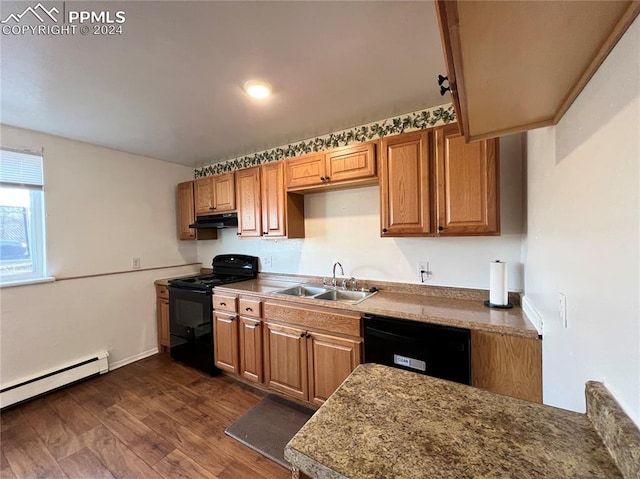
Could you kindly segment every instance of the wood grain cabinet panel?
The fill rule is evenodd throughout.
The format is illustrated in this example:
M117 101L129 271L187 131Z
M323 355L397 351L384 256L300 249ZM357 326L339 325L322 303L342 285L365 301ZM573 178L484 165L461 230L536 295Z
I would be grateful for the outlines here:
M215 362L216 366L225 371L236 374L239 374L238 337L238 326L237 315L234 313L230 313L214 311L214 346Z
M361 341L339 338L332 336L316 333L310 333L308 346L310 371L309 372L309 401L321 406L339 386L361 361Z
M236 171L236 202L238 209L238 232L240 237L258 237L262 236L262 218L261 185L261 166Z
M326 176L325 156L323 153L294 158L286 160L286 185L287 189L317 185L322 185Z
M196 215L195 210L195 180L190 181L181 183L177 185L176 192L176 203L178 236L180 240L186 240L217 239L217 230L213 229L204 229L196 230L188 227L195 222Z
M499 177L498 154L498 139L484 140L467 144L459 131L456 123L442 128L435 129L436 146L437 222L439 235L499 235L499 200L498 191Z
M158 336L158 350L160 351L167 350L170 346L169 319L169 296L167 287L162 285L156 285L157 328Z
M282 162L276 162L262 166L262 223L263 235L282 236L286 236L285 207L284 170Z
M471 331L471 339L472 385L476 387L522 399L542 403L542 340L518 337L480 331Z
M336 189L377 184L375 148L375 143L370 142L337 148L320 154L314 154L286 160L286 187L288 191L312 192L318 189Z
M557 123L640 12L640 1L543 2L481 2L437 0L436 6L450 87L457 117L467 141L491 138L550 125Z
M431 233L429 152L429 136L427 131L399 135L383 139L380 143L380 158L381 174L380 178L381 198L381 236L424 236Z
M260 320L245 316L240 316L240 369L239 374L246 379L253 382L259 383L263 383L263 372L262 323Z
M277 325L266 322L264 333L265 382L268 387L291 396L300 400L306 400L308 395L307 341L303 329Z
M335 149L325 154L326 164L326 182L332 183L373 178L376 176L375 143L367 143L359 145L349 146Z
M235 210L235 173L228 173L228 174L209 176L195 180L195 211L196 215L208 215Z

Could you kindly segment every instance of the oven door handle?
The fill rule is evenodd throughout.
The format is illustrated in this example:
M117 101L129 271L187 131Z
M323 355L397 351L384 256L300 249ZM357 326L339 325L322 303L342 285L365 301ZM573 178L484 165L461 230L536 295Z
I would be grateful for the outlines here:
M171 286L169 286L169 291L192 294L193 293L202 294L207 295L205 294L210 294L210 291L202 290L190 289L182 288Z

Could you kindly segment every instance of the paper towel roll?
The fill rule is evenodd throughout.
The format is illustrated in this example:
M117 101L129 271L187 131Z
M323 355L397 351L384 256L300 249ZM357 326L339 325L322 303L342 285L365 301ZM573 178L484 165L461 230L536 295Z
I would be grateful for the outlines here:
M494 305L504 306L508 304L507 273L507 263L497 260L490 263L490 295L489 302Z

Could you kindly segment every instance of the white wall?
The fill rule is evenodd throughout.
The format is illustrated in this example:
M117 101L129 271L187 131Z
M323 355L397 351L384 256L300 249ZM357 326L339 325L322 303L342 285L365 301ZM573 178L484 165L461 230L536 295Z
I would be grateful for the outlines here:
M305 197L305 218L306 238L287 240L237 238L235 229L221 230L218 240L198 242L198 259L205 265L210 264L214 255L222 253L244 253L260 256L262 271L330 276L333 263L340 260L347 275L368 279L417 283L417 261L428 261L434 274L428 284L489 289L489 262L498 259L509 262L509 286L511 290L521 290L523 286L521 257L522 225L522 144L520 134L501 139L501 185L502 207L501 211L502 235L498 237L432 238L380 238L380 220L379 187L372 187L312 194ZM264 257L272 257L272 267L264 265Z
M0 144L6 147L39 151L44 147L44 170L48 273L58 278L130 270L132 256L140 257L142 268L182 265L197 261L196 245L178 241L176 232L175 185L194 176L191 168L2 125L0 131ZM109 364L119 363L154 350L157 346L154 279L196 271L199 267L179 267L0 289L0 380L3 385L102 349L110 351Z
M544 320L543 363L544 403L584 412L584 383L588 380L604 381L636 423L640 425L640 220L640 20L637 19L557 126L529 132L527 137L528 215L525 279L526 297L542 315ZM558 314L559 292L566 294L568 305L568 329L562 326Z

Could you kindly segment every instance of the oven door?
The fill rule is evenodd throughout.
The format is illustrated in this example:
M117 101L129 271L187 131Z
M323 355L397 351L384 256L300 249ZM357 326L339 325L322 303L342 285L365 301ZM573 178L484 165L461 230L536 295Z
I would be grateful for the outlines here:
M172 358L196 368L211 374L217 374L218 371L214 364L213 331L213 312L211 291L190 290L169 286L169 318L170 340L170 353Z

